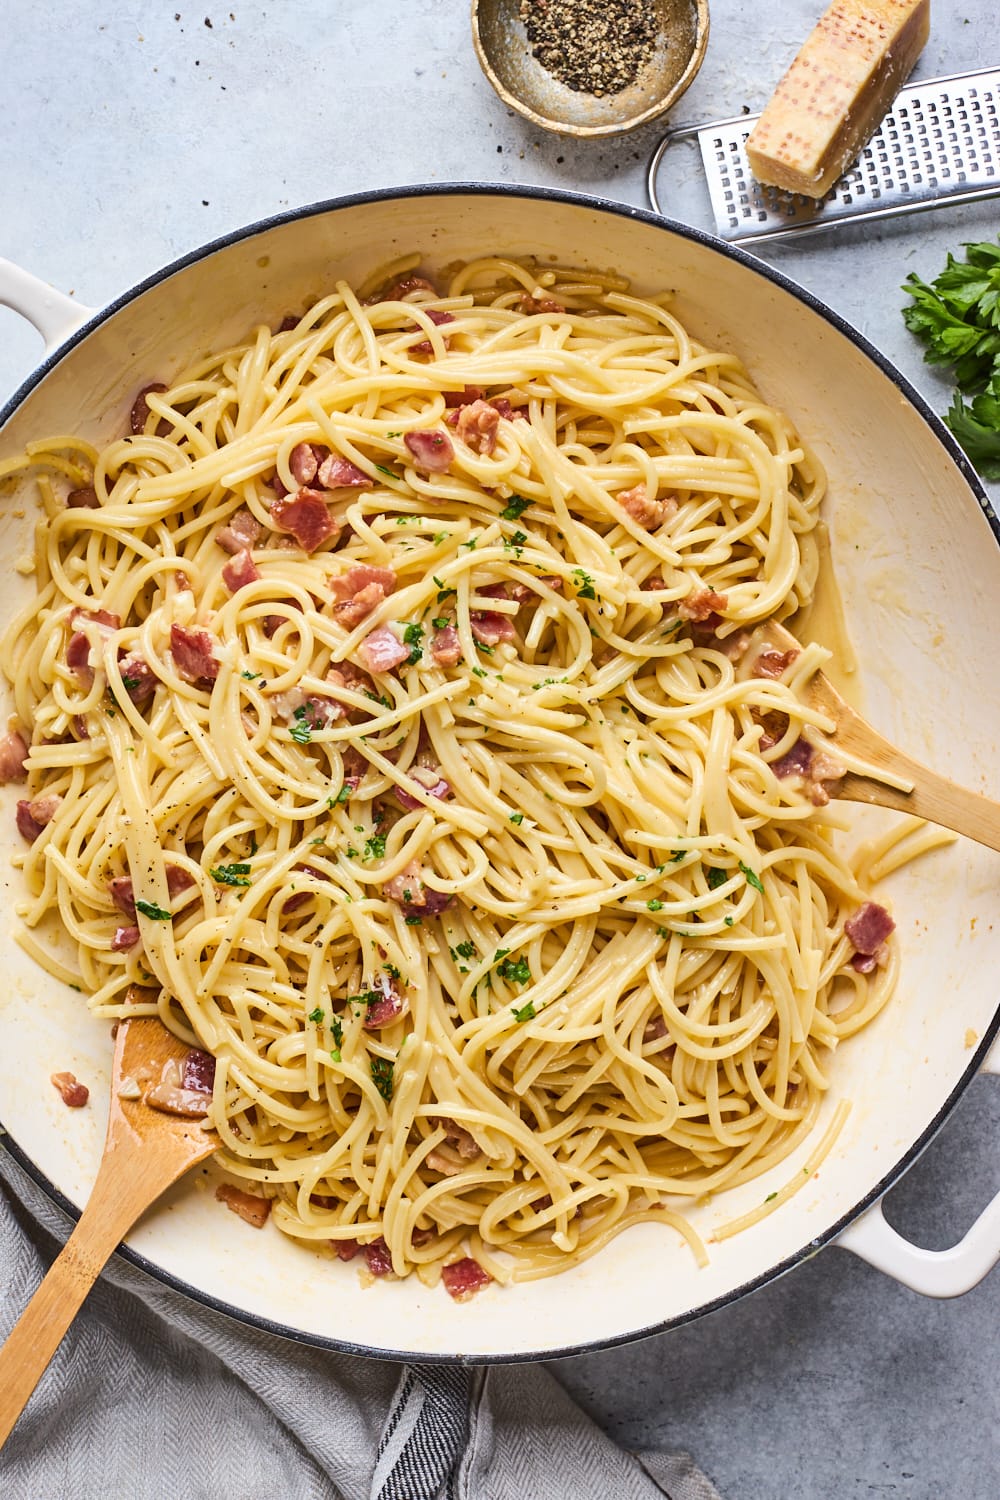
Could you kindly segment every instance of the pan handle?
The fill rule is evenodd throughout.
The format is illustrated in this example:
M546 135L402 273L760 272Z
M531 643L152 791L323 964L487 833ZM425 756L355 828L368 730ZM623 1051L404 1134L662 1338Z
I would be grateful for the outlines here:
M8 306L32 323L44 340L46 354L51 353L94 315L96 310L79 303L10 261L0 258L0 305Z
M1000 1196L999 1192L982 1212L962 1239L955 1246L943 1251L932 1251L912 1244L890 1226L884 1216L881 1203L877 1203L844 1231L836 1242L838 1246L849 1250L914 1291L934 1298L948 1298L962 1295L977 1285L1000 1259ZM1000 1042L998 1038L984 1060L981 1071L1000 1075Z

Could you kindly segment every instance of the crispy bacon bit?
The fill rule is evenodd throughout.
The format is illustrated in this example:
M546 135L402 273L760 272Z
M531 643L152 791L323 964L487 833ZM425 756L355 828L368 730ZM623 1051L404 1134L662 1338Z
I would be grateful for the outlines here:
M705 589L694 589L676 605L678 613L683 619L700 623L707 623L712 615L724 610L728 604L728 595Z
M83 631L74 631L71 635L67 645L66 658L67 666L78 676L89 682L93 679L93 668L91 664L91 640Z
M294 497L288 498L277 497L272 503L270 513L272 523L278 531L291 535L306 552L312 553L325 541L338 535L341 529L340 524L331 514L323 494L311 489L302 489Z
M369 1002L363 1026L367 1030L376 1030L392 1024L408 1012L409 1008L408 1001L398 988L394 980L387 974L374 980L373 992L379 992L379 998Z
M230 1184L224 1183L217 1186L215 1193L216 1199L222 1202L235 1213L255 1228L263 1228L271 1211L272 1200L246 1192Z
M453 795L451 785L440 773L440 768L427 768L419 766L411 768L409 775L427 791L428 795L439 800L447 800ZM400 805L407 810L415 810L425 805L403 788L396 786L393 791Z
M350 1238L348 1239L339 1239L331 1242L339 1259L345 1262L352 1260L360 1252L361 1246L356 1239Z
M191 1048L184 1056L181 1066L181 1086L186 1090L211 1094L214 1088L216 1065L215 1057L201 1049Z
M152 393L161 393L167 391L167 386L160 382L154 382L142 388L135 399L130 414L130 427L132 434L137 435L143 433L150 414L150 410L146 397Z
M453 896L426 887L422 878L422 867L418 859L409 862L400 873L387 880L383 886L383 895L408 910L412 909L422 915L439 915L452 904Z
M50 794L30 800L18 800L16 808L16 824L19 831L28 842L34 842L59 810L63 800L60 795Z
M383 588L378 583L372 583L363 588L352 598L335 605L333 611L334 618L346 629L351 630L382 604L386 596Z
M813 746L801 736L786 753L777 760L771 763L771 768L775 775L782 779L794 776L809 777L813 759Z
M226 526L216 533L214 540L224 550L233 555L254 547L261 537L263 529L261 525L247 508L241 507L233 513Z
M349 567L346 572L331 580L331 590L337 600L342 601L353 598L360 590L374 583L380 585L386 596L394 591L397 579L394 569L362 564L356 564Z
M503 641L511 641L515 639L516 632L513 620L508 616L495 611L470 611L470 623L473 636L480 643L489 646L494 646Z
M179 676L193 685L202 686L213 683L218 676L219 664L213 653L214 640L205 630L189 628L175 623L171 627L170 637L173 662Z
M300 319L297 315L287 314L283 318L275 333L281 333L295 330L298 326Z
M343 782L351 792L356 791L368 768L369 763L361 751L354 746L348 745L342 752Z
M466 1160L472 1160L482 1155L480 1148L472 1135L466 1128L450 1118L438 1118L436 1123L445 1130L445 1142L454 1149L460 1157Z
M434 663L440 666L453 666L461 660L462 650L459 636L457 630L454 626L449 625L435 632L431 639L430 653Z
M439 295L437 290L431 281L422 276L410 274L394 284L386 291L375 299L388 301L403 300L417 291L425 292L434 298Z
M373 479L352 462L337 454L331 454L320 463L316 480L323 489L330 490L341 488L371 488L375 485Z
M484 395L483 389L477 386L465 385L461 391L444 392L445 407L455 409L479 401Z
M467 1301L492 1281L492 1277L472 1257L466 1257L442 1267L441 1278L446 1290L455 1301Z
M844 924L844 931L855 950L855 957L873 960L870 967L875 966L880 951L895 928L895 924L885 907L870 901L864 903ZM870 972L870 968L854 965L862 972Z
M128 876L113 877L108 884L109 893L114 904L124 915L134 920L136 916L136 906L132 879ZM171 900L183 891L191 888L195 883L194 877L185 868L174 865L166 865L166 876L168 895Z
M663 1015L659 1014L646 1023L643 1033L643 1042L649 1042L659 1040L668 1035L668 1028Z
M158 680L146 661L139 655L120 653L118 667L126 694L134 705L141 708L153 698Z
M138 926L117 926L111 941L111 951L117 952L130 950L140 942L140 932Z
M328 450L306 442L301 442L292 449L289 455L289 472L300 487L308 486L315 479L320 462L327 456Z
M182 1081L182 1067L174 1058L164 1065L160 1081L148 1088L142 1098L146 1105L162 1112L189 1118L202 1118L208 1113L211 1103L211 1093L201 1088L187 1088Z
M519 307L522 312L529 315L539 313L562 313L566 311L565 306L557 299L546 296L536 298L524 292L519 299Z
M753 670L755 676L768 678L779 679L800 654L797 649L793 648L783 652L767 649L760 651L754 661Z
M421 430L404 433L404 443L412 455L416 464L429 472L443 472L448 469L454 456L454 447L447 433L437 430Z
M376 1277L381 1277L392 1273L392 1256L384 1238L380 1236L375 1240L364 1246L364 1254L367 1267L370 1274Z
M825 751L817 747L801 736L786 753L771 764L773 772L781 779L796 777L800 778L811 801L817 806L825 806L830 800L829 784L842 780L846 773L845 767ZM761 749L766 749L763 736L759 744Z
M285 723L299 722L304 723L311 729L322 729L344 717L344 706L335 699L323 695L306 693L303 689L297 687L272 697L270 703L273 713Z
M71 489L66 498L66 504L68 508L82 508L95 509L100 507L100 502L95 489L92 485Z
M0 737L0 784L7 784L14 781L24 780L26 775L26 763L29 752L29 747L23 735L18 730L9 730Z
M422 307L422 310L432 323L438 326L446 325L455 321L454 315L446 311L441 311L427 307ZM430 338L424 338L410 347L410 353L432 353L434 347ZM445 344L447 348L447 338Z
M286 615L269 614L265 617L263 625L264 633L270 640L281 626L291 623ZM300 601L291 597L274 601L275 604L281 604L294 611L302 612L302 606Z
M641 484L620 494L616 498L618 503L639 526L647 530L651 530L659 526L677 511L677 502L671 497L661 501L649 496L645 484Z
M69 617L70 628L75 631L81 622L88 622L96 625L102 634L111 634L121 628L121 617L117 614L103 609L91 610L79 608L74 608Z
M365 667L372 672L389 672L410 657L410 647L402 643L398 636L385 624L374 629L360 644L358 651Z
M543 583L555 592L563 592L565 581L562 577L555 575L539 575L539 582Z
M57 1090L66 1106L72 1108L81 1108L87 1104L89 1097L89 1090L86 1085L79 1082L71 1072L59 1072L51 1075L50 1081Z
M222 580L231 593L235 593L240 589L260 579L261 575L253 560L251 552L246 548L234 555L231 561L224 565L222 572Z
M458 437L470 448L481 455L489 456L495 451L500 414L495 407L482 400L478 400L460 408L455 426Z

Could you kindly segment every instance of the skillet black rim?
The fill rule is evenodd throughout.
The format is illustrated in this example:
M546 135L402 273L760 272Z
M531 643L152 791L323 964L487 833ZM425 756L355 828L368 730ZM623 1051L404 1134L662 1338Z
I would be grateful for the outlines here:
M35 387L97 327L153 287L220 250L273 229L331 212L388 200L464 196L555 201L664 229L731 259L790 294L844 335L881 370L920 414L963 475L1000 546L1000 521L978 476L950 431L906 377L849 322L795 281L745 251L703 231L635 207L599 197L545 188L467 183L447 183L375 190L323 201L258 221L205 244L152 274L98 312L43 361L0 410L0 430ZM363 1357L425 1363L506 1364L555 1359L591 1353L635 1342L686 1324L726 1306L782 1276L832 1242L906 1173L937 1133L980 1068L1000 1027L1000 1005L951 1093L910 1148L870 1192L824 1232L770 1268L720 1296L670 1318L610 1336L537 1351L480 1355L457 1352L448 1354L373 1348L347 1340L327 1338L295 1329L237 1307L198 1289L125 1245L117 1252L127 1263L214 1312L287 1341ZM78 1220L81 1211L46 1177L5 1129L2 1143L19 1166L71 1220Z

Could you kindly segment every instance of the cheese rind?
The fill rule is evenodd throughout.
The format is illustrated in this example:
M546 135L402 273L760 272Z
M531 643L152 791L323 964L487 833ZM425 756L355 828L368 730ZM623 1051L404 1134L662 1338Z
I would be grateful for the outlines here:
M821 18L777 87L746 143L746 152L752 173L761 183L821 199L867 143L890 106L929 37L930 0L836 0Z

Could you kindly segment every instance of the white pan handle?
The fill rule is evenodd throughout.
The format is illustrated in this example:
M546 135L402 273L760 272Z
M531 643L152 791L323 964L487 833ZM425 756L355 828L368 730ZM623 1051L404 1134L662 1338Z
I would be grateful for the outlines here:
M936 1298L947 1298L962 1295L977 1285L1000 1259L1000 1194L997 1194L958 1244L944 1251L931 1251L912 1244L887 1224L879 1202L846 1229L836 1242L839 1247L847 1249L916 1292ZM1000 1073L1000 1041L998 1037L982 1066L982 1072Z
M45 341L45 351L48 355L94 315L95 309L82 305L10 261L0 258L0 305L6 305L32 323Z

